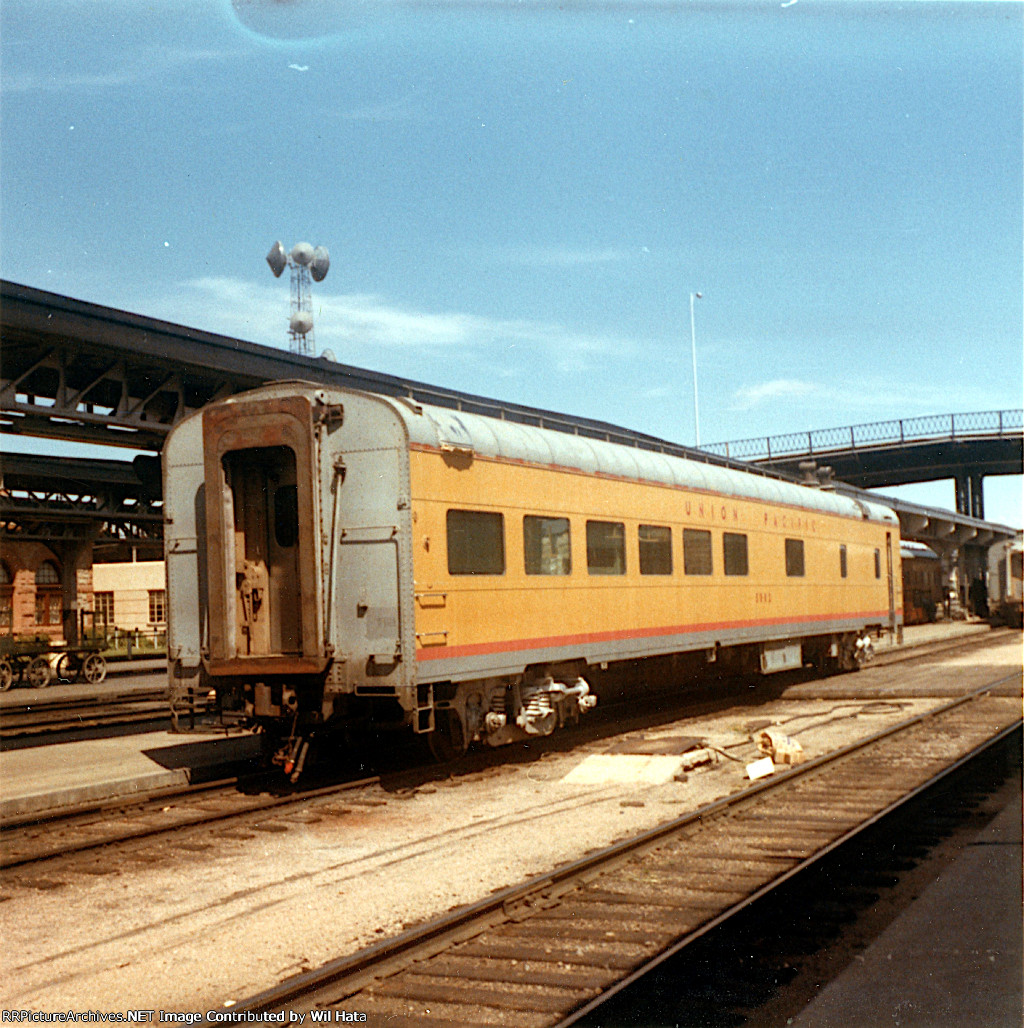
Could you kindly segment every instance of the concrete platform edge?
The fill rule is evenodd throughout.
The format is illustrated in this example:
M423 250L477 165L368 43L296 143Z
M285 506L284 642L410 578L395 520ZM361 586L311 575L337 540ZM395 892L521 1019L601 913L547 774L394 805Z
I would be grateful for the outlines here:
M31 815L58 813L62 810L92 802L114 801L165 788L188 785L191 781L188 769L180 768L173 770L156 771L145 775L134 775L130 778L70 787L63 790L36 793L0 801L0 821L21 819Z

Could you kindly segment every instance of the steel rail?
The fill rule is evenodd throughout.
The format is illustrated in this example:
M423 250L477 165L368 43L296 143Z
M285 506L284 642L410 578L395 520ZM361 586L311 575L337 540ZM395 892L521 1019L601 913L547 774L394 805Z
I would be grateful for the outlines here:
M127 796L88 801L68 807L16 816L0 820L0 836L26 827L67 822L90 815L143 807L149 804L204 794L213 790L237 788L240 778L233 776L212 781L148 790ZM993 634L967 636L932 647L928 646L911 647L880 654L869 667L887 665L930 656L934 653L980 645L993 639ZM6 863L0 857L0 869L72 854L101 846L169 832L203 822L180 821L175 824L133 834L124 834L90 844L56 849L22 861ZM328 786L321 790L313 790L292 794L284 798L294 802L328 794L338 786ZM618 722L618 731L634 731L648 723L647 717ZM603 725L598 731L574 734L574 741L583 744L606 735ZM376 777L357 780L352 786L378 784L382 778ZM483 754L487 766L500 757L493 752ZM657 724L664 720L665 711L658 711ZM239 814L253 812L255 807L248 807ZM997 630L1001 636L1012 630ZM698 706L704 707L702 698ZM625 704L614 704L616 708Z
M91 697L71 702L54 700L16 706L6 706L0 710L0 742L31 736L35 736L151 720L169 720L170 712L167 703L166 689L148 692L126 693Z
M685 936L603 992L588 1003L557 1023L555 1028L568 1028L694 942L843 846L936 785L1021 728L1022 720L1008 726L885 807L879 810L754 892ZM950 705L946 710L959 706L961 700ZM981 694L988 693L993 686L986 686Z
M976 633L956 638L924 642L911 646L903 645L877 653L865 667L869 669L873 667L882 667L917 659L922 659L956 650L980 647L1001 639L1013 632L1018 635L1014 629L993 627L987 634Z
M229 810L203 813L192 817L186 810L170 824L142 826L71 844L63 843L56 847L24 856L0 857L0 870L8 870L106 847L155 837L187 829L294 806L318 798L340 794L381 783L378 775L280 796L266 796L250 797L251 803ZM137 807L149 802L162 803L175 798L191 798L217 791L231 794L244 779L228 778L213 782L150 793ZM71 819L67 814L48 817L44 814L38 817L27 817L16 822L0 825L2 833L31 825ZM99 805L92 805L72 816L122 810L126 803L119 801L112 801Z
M437 919L295 977L231 1006L232 1012L241 1014L274 1011L298 1002L305 1008L318 1001L316 994L331 989L331 997L318 997L325 1002L337 1003L385 977L497 925L513 920L512 913L554 900L596 876L611 871L636 856L654 848L686 828L804 778L822 768L981 698L1020 675L1014 673L941 705L753 785L664 824L484 898ZM790 877L798 869L790 869L682 939L687 944ZM824 855L920 792L920 785L868 818L820 851ZM1020 729L1020 718L998 734L1002 735ZM571 1015L573 1020L591 1007L589 1003ZM649 969L669 955L643 965Z

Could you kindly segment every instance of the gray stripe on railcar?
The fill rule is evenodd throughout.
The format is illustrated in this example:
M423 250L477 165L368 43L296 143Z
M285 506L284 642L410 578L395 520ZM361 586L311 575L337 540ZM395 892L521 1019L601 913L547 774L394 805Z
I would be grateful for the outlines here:
M604 643L598 642L449 658L439 658L417 662L417 677L420 682L457 681L494 676L521 674L528 666L582 659L591 664L709 649L718 644L726 646L856 631L863 629L868 622L862 619L839 619L828 621L793 622L783 625L688 633L647 639L630 639ZM877 621L869 624L884 624L886 619L880 613Z

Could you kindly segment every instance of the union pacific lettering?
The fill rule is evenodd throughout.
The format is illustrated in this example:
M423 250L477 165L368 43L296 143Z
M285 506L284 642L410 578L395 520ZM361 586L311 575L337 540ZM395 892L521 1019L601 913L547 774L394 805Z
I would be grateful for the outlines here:
M818 532L818 523L817 519L795 514L780 514L766 510L763 514L763 526L804 531L812 534Z
M713 522L726 522L739 523L740 519L738 506L723 504L717 504L711 501L691 500L685 500L682 505L686 516L691 519L695 518Z

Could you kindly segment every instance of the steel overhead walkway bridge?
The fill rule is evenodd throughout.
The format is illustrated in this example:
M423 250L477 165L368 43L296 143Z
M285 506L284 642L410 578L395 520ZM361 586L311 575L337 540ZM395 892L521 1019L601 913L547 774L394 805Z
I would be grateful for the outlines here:
M1024 461L1024 436L1021 409L995 411L934 415L715 444L707 447L708 452L791 474L811 471L810 462L831 467L835 480L864 489L950 479L956 482L956 509L962 515L984 520L983 478L987 476L1021 474Z
M902 536L925 542L944 552L966 546L977 548L1014 535L1014 529L982 520L980 475L1021 472L1021 410L914 419L729 443L696 450L600 421L498 401L210 333L0 280L0 434L80 441L158 453L168 432L177 422L206 403L269 381L297 378L379 392L702 461L790 478L808 458L832 464L837 479L862 487L965 476L967 501L954 513L886 499L900 516ZM161 530L158 458L141 456L133 462L6 454L0 465L0 541L60 541L72 596L78 555L100 538L159 545ZM971 493L971 473L977 475L977 488Z

